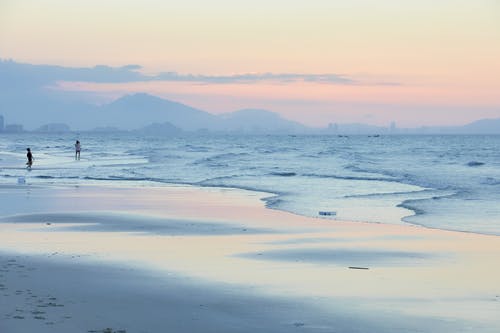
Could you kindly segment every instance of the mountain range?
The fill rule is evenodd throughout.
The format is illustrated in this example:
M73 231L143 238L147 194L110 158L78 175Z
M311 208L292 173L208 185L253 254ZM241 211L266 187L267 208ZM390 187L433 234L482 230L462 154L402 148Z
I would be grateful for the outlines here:
M99 118L102 124L113 126L128 130L142 128L148 126L152 123L156 124L156 130L160 124L170 124L170 130L173 130L172 126L184 131L236 132L269 133L279 133L306 132L308 128L298 123L282 118L279 114L263 110L247 109L219 115L215 115L183 104L163 99L144 93L140 93L132 95L127 95L111 103L98 108Z
M259 133L299 133L311 131L308 127L296 122L285 119L276 113L264 110L247 109L219 115L215 115L184 104L164 99L144 93L138 93L130 95L126 95L110 103L98 106L81 103L45 103L38 101L28 107L22 103L16 106L17 110L12 108L6 111L14 111L12 115L15 120L33 128L45 127L52 123L64 123L75 130L110 129L152 131L157 133L162 125L167 132L189 131L232 132ZM10 113L6 112L5 117L8 123ZM38 112L31 112L34 108Z
M118 130L131 130L154 134L178 134L184 132L252 133L279 134L431 134L435 133L444 134L500 134L500 119L484 119L462 126L406 128L385 127L362 124L325 124L325 128L311 128L297 122L286 119L276 113L265 110L253 109L248 109L217 115L206 112L184 104L164 99L144 93L137 93L130 95L126 95L112 102L98 106L80 102L48 101L35 96L29 101L20 101L9 108L3 107L0 100L0 113L4 114L5 122L9 124L9 118L33 128L51 128L50 124L66 124L74 130L99 130L103 131Z

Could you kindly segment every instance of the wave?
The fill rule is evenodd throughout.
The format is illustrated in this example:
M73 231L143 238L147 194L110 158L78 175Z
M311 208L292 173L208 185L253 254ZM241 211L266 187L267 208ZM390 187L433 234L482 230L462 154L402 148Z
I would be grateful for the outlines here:
M393 182L401 182L401 180L396 178L381 177L377 177L355 176L347 176L335 175L321 174L307 173L305 174L301 174L301 176L316 178L328 178L333 179L350 180L371 181Z
M41 175L35 175L37 176L32 176L32 178L41 179L82 179L78 176L59 176Z
M148 162L152 163L156 163L163 162L170 160L178 160L183 159L183 157L179 155L171 154L161 155L151 154L151 155L147 157Z
M287 193L283 191L271 190L260 187L257 185L253 186L234 183L224 183L224 181L228 181L237 179L243 177L254 177L257 175L244 175L240 174L238 175L233 175L217 177L212 178L197 182L186 182L185 184L193 185L194 186L207 187L228 188L245 190L264 193L268 193L273 195L283 195Z
M477 229L471 229L471 227L460 223L451 225L433 225L432 221L427 219L421 219L415 220L414 217L421 217L427 215L432 215L432 212L429 212L423 209L419 206L422 202L431 200L434 201L448 199L469 200L463 198L469 192L465 191L460 191L446 195L435 196L425 199L426 198L418 199L407 199L397 206L410 210L414 214L403 217L402 221L409 224L432 229L446 230L467 233L472 233L488 235L494 235L499 236L500 232ZM476 199L468 199L471 200L478 200Z
M204 183L204 180L203 182L195 183L185 183L183 184L190 185L191 185L203 187L222 188L230 189L243 190L254 192L264 193L272 195L272 197L280 195L284 194L283 193L272 191L266 190L261 188L250 186L239 185L231 184L228 185L224 184L212 184ZM262 200L266 202L267 202L267 198L263 198Z
M237 136L193 137L182 139L152 141L148 139L125 136L122 141L103 134L86 139L88 159L79 164L65 163L68 152L72 145L54 138L43 140L43 146L37 147L45 164L37 164L28 177L39 182L83 182L90 180L100 181L147 182L241 189L276 194L265 202L268 207L310 216L317 216L317 199L327 202L338 200L352 209L352 220L362 220L363 212L357 212L356 205L364 200L389 204L394 208L398 204L423 216L408 218L423 224L448 226L462 223L461 227L479 231L486 228L479 223L497 225L498 189L500 185L500 172L494 168L497 164L500 139L495 137L486 141L479 137L463 139L459 137L414 137L398 136L384 137L386 144L351 135L348 142L319 136L273 137L256 136L255 140ZM26 174L23 164L25 145L9 138L2 138L1 172L0 181L11 184L13 179ZM490 206L484 204L485 209L469 209L477 206L471 199L489 200ZM460 192L450 203L440 194ZM381 212L380 221L391 221L392 215ZM373 198L359 198L364 194ZM420 194L419 189L430 190ZM471 172L464 173L464 167Z
M164 183L166 182L164 179L151 177L133 177L117 176L111 175L109 176L100 177L96 176L87 176L83 177L83 179L88 180L111 181L115 180L122 181L147 181Z
M338 153L338 150L331 149L331 150L322 151L318 152L314 155L311 156L319 157L330 156L334 155Z
M281 204L285 202L281 197L277 195L275 195L261 199L265 202L266 208L268 208L278 210L281 205Z
M204 146L200 146L188 144L187 144L182 148L185 148L186 151L193 152L209 152L210 150L209 148Z
M421 189L423 190L407 191L399 191L391 192L375 193L365 194L347 195L341 197L347 199L366 198L381 198L395 196L411 196L427 194L435 193L437 191L433 189ZM444 194L441 196L437 196L427 197L423 199L418 200L433 199L439 199L446 196L447 198L448 194ZM417 200L415 199L407 199L410 200ZM402 206L400 207L407 208Z
M298 148L288 147L275 147L271 148L267 147L266 148L260 147L255 149L255 152L259 154L274 154L278 153L295 152L300 150Z
M206 184L212 182L220 181L229 180L235 179L243 177L253 177L257 175L251 174L232 174L234 175L230 175L215 177L196 182L193 184Z
M272 172L268 175L275 176L288 177L292 177L298 175L294 172Z
M485 164L484 162L475 161L471 161L466 164L466 165L470 167L474 167L481 166Z
M381 174L390 177L395 177L394 173L387 170L380 169L380 168L376 170L371 168L364 168L360 167L358 163L355 164L353 163L349 164L346 164L343 168L350 171L361 173Z
M229 166L229 164L225 163L222 162L225 161L229 162L229 160L239 159L243 157L250 156L250 154L246 153L226 153L222 154L219 154L204 158L196 160L190 164L195 165L199 165L220 166Z
M500 185L500 180L498 179L493 178L491 177L487 177L489 178L485 178L482 182L481 180L481 184L488 185Z
M3 178L17 178L20 176L18 175L5 174L1 175Z

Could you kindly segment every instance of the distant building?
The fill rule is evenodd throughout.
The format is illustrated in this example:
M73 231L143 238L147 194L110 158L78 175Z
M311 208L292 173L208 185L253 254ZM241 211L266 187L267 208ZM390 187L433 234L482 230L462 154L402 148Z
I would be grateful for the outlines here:
M4 118L1 114L0 116L0 132L3 132L4 130Z
M24 131L23 126L24 125L16 124L9 124L5 126L4 131L4 132L9 133L20 133Z
M328 132L333 133L338 133L339 130L338 125L337 123L329 123L327 130Z
M44 125L37 129L37 132L55 132L59 133L64 132L68 132L70 131L70 127L67 125L63 123L51 123Z
M396 124L394 121L392 123L391 121L390 128L390 133L395 133L397 129Z

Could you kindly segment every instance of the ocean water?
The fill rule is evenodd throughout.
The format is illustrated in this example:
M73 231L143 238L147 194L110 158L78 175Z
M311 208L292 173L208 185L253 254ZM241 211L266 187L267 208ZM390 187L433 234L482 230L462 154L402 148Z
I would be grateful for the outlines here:
M500 136L328 136L228 136L143 137L132 134L109 134L84 133L63 135L45 134L0 135L0 184L17 184L19 177L25 177L27 184L79 183L127 181L134 185L153 182L247 189L271 193L265 200L268 207L303 215L323 218L396 224L414 224L435 228L500 235ZM26 147L31 147L35 158L34 168L30 172L24 168ZM77 138L82 142L81 161L74 161L74 143Z

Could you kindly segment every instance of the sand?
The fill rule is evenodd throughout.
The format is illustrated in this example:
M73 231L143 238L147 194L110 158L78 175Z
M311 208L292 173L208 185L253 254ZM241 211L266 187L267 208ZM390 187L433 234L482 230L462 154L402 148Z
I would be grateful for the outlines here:
M152 185L134 186L124 183L111 186L100 184L85 186L49 186L17 185L0 187L0 332L377 332L500 332L500 266L500 237L435 230L420 227L362 223L303 217L265 208L262 199L269 194L235 190Z

